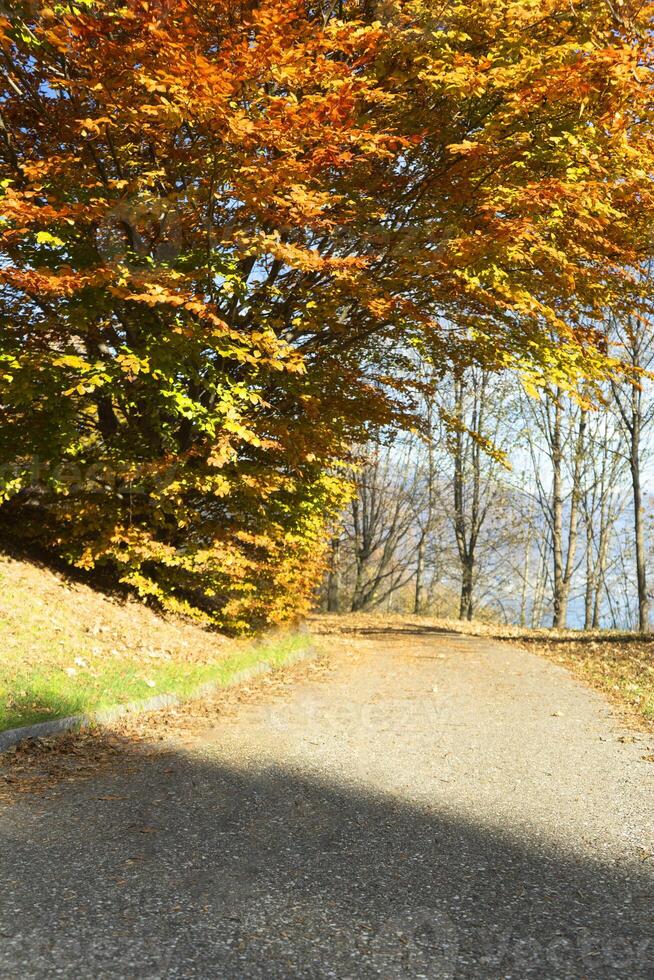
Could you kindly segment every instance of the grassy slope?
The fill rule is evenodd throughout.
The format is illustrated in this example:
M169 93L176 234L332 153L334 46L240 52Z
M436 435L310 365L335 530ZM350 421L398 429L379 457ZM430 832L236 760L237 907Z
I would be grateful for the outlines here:
M264 660L276 665L308 645L307 638L299 636L280 637L260 645L234 641L195 625L162 617L135 601L119 602L30 563L0 556L0 730L145 699L161 693L174 693L185 697L201 684L216 681L223 684L243 668Z
M579 678L601 692L626 711L631 722L648 731L654 732L654 635L645 637L637 634L606 631L582 631L539 629L535 630L512 626L411 616L370 613L336 617L328 616L315 617L319 630L400 630L423 629L477 635L521 645L566 667Z

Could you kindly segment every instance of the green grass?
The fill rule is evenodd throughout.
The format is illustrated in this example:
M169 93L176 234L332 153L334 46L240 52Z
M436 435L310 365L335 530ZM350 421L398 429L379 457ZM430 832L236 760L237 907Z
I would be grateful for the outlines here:
M309 647L307 636L291 635L259 644L235 645L235 650L212 662L198 663L173 660L144 664L138 660L96 663L92 671L80 667L73 676L61 667L46 665L22 671L14 666L9 672L0 663L0 731L80 714L92 714L103 709L148 699L159 694L174 694L183 699L188 698L199 688L207 684L227 685L235 675L247 668L263 662L275 668Z

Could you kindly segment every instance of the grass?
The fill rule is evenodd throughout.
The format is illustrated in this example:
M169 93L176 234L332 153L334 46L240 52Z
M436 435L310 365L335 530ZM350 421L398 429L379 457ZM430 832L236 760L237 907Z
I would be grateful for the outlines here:
M147 699L159 694L174 694L185 699L205 684L225 685L239 672L260 662L278 666L308 647L308 637L294 635L271 637L260 643L238 642L185 622L162 617L136 602L116 602L83 585L69 583L46 569L31 564L0 557L0 731L78 714L91 714L110 707Z
M581 680L600 692L622 710L631 724L649 732L654 732L654 636L614 631L594 631L535 629L478 622L467 623L456 620L397 614L368 613L339 616L314 616L316 632L392 632L431 631L472 635L520 645L565 667Z

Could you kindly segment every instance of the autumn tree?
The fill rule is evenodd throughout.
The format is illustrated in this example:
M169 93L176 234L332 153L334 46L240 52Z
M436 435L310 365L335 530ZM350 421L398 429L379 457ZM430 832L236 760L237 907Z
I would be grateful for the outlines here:
M50 6L18 1L0 19L0 231L1 401L6 417L0 441L4 523L82 567L103 567L145 596L237 628L258 620L282 621L306 606L323 562L325 529L342 500L342 465L366 439L367 427L409 425L416 406L408 352L414 349L441 369L477 363L488 369L517 368L529 383L573 388L580 374L596 380L616 370L594 325L603 310L633 311L640 299L632 273L649 251L651 219L651 29L649 5L488 0L452 0L441 7L419 0L310 5L293 0L76 0Z
M4 88L2 96L2 230L3 402L9 409L3 444L7 525L17 521L81 566L113 565L124 582L177 608L209 608L234 626L256 618L283 619L307 599L322 549L322 529L339 497L339 483L326 469L376 408L354 353L343 344L336 364L332 334L343 336L345 302L364 312L369 300L358 290L362 262L337 242L364 208L344 186L345 174L377 164L401 144L365 120L376 94L364 70L373 57L378 31L338 24L320 31L296 2L170 4L97 2L47 8L25 5L1 23Z

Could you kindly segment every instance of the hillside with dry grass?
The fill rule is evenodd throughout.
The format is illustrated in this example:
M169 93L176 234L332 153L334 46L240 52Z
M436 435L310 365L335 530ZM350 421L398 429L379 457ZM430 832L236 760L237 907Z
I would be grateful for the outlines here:
M0 559L0 632L3 640L0 662L0 731L41 721L90 712L167 693L185 696L206 682L225 682L235 673L257 660L281 660L307 639L293 635L273 637L264 645L237 641L176 617L162 615L134 600L106 595L38 564L2 555Z

